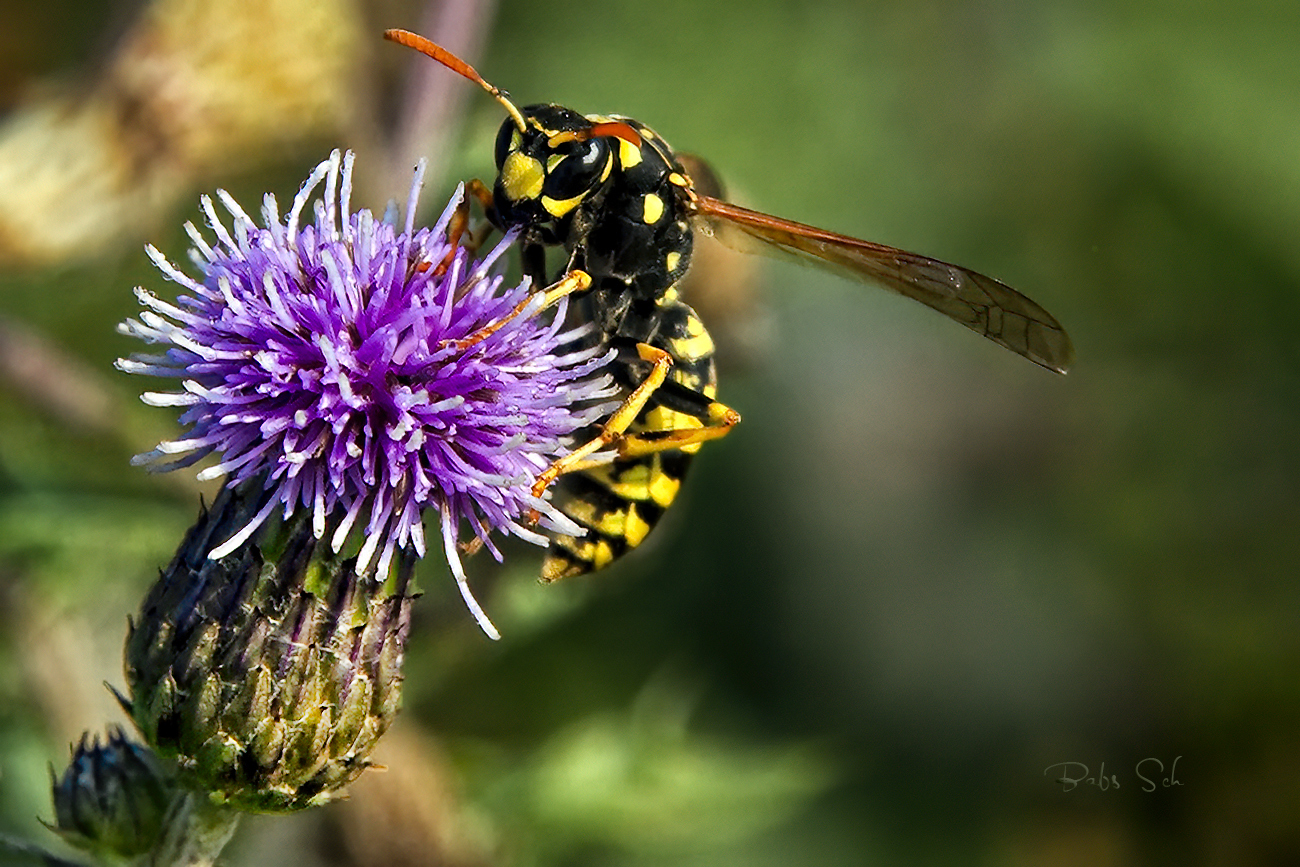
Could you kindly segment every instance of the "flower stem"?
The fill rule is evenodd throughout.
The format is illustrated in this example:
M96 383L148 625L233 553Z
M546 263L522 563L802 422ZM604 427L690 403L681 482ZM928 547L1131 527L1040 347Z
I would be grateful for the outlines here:
M147 863L148 867L211 867L235 831L240 815L236 810L214 803L202 793L188 792L179 795L173 803L165 820L162 835Z

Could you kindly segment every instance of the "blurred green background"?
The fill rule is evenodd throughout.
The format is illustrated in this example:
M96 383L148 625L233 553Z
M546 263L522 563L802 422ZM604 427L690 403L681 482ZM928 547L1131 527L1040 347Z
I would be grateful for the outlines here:
M488 174L499 107L450 73L435 72L432 98L406 78L434 65L378 39L392 25L484 45L469 56L488 78L523 101L623 113L708 158L741 204L928 254L998 276L1049 308L1070 329L1079 361L1067 377L1055 377L913 304L782 262L724 262L703 276L699 306L722 343L720 396L745 417L731 437L703 449L679 503L655 539L599 578L541 588L538 550L510 548L505 569L480 556L468 564L505 639L494 645L477 633L442 568L430 562L411 640L405 712L350 802L288 819L248 820L225 862L232 865L1271 865L1300 861L1300 5L1242 2L399 2L203 5L262 38L253 57L217 87L156 78L159 63L255 49L219 27L169 30L153 18L195 15L189 2L140 5L50 0L0 12L0 833L48 841L48 763L62 766L68 742L121 718L100 681L118 684L125 620L196 514L198 492L186 479L149 477L127 465L172 430L166 412L143 407L112 359L136 350L113 326L135 312L132 286L171 291L147 264L143 243L180 258L199 192L220 185L251 209L264 189L287 200L313 164L341 144L375 169L358 203L404 198L413 105L459 98L426 203L442 200L455 179ZM1120 786L1062 787L1053 763L1080 762ZM213 108L277 107L244 129ZM91 222L83 237L43 247L32 239ZM104 104L113 136L77 121Z

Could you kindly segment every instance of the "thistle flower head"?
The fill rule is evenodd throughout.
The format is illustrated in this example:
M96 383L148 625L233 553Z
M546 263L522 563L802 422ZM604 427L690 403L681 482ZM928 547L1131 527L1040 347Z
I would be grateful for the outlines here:
M535 511L541 529L573 535L582 530L530 491L538 474L566 451L572 435L608 411L609 380L598 372L608 357L582 346L583 329L565 330L563 300L553 315L537 315L542 301L526 281L510 289L490 269L512 236L481 260L447 240L446 227L461 192L432 228L415 229L412 218L422 181L422 167L416 169L404 226L350 208L352 155L336 152L309 176L282 220L273 195L265 198L260 226L223 190L216 195L229 215L229 227L208 196L201 200L213 243L188 223L195 276L191 277L150 246L149 255L163 274L183 288L175 304L137 288L144 312L121 326L123 332L166 347L165 353L118 360L123 371L178 380L178 390L143 395L152 405L178 407L185 433L135 460L156 470L176 469L216 454L217 462L198 473L201 480L227 476L231 486L260 478L271 495L258 513L209 553L216 560L236 550L275 511L309 510L316 539L330 527L332 549L338 553L355 529L359 533L358 574L385 574L398 548L425 554L424 509L437 514L444 550L467 603L489 635L496 633L470 593L456 549L464 526L499 559L489 534L495 529L543 545L548 540L523 522L523 515Z

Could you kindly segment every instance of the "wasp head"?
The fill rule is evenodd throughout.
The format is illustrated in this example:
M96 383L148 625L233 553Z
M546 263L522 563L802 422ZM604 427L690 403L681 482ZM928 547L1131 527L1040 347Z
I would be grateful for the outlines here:
M585 202L595 201L616 168L616 139L630 140L639 146L640 136L626 123L618 121L596 121L559 105L539 104L525 107L520 111L525 121L523 128L511 117L503 123L496 140L495 157L498 173L493 192L495 209L505 227L543 227L556 224Z

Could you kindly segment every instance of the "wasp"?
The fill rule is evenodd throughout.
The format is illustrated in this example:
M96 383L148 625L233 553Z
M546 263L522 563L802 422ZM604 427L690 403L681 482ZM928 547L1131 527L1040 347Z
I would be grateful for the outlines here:
M617 115L585 115L556 104L515 105L504 92L484 80L469 64L422 36L390 29L385 38L418 50L485 89L508 112L495 141L496 178L490 190L477 180L469 184L495 229L519 232L524 271L545 288L547 304L567 295L579 300L585 318L596 325L597 339L618 354L611 364L624 399L590 440L541 473L533 492L540 497L553 483L555 506L589 531L585 537L553 536L541 574L546 582L603 568L640 544L675 499L691 459L704 442L724 436L740 421L739 413L718 401L713 341L701 320L680 296L679 285L689 267L696 233L715 236L732 246L772 248L915 299L1048 370L1064 374L1074 356L1070 339L1056 319L1035 302L995 279L955 265L744 208L708 194L692 180L689 157L676 154L661 136L637 120ZM546 250L561 249L568 259L553 280L546 279Z

